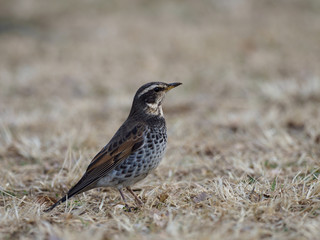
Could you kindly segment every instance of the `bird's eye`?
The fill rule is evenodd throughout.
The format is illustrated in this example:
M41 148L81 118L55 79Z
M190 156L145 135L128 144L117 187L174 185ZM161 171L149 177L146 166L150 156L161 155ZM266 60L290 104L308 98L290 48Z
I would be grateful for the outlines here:
M154 90L155 92L159 92L161 90L159 89L161 88L158 87L154 88Z

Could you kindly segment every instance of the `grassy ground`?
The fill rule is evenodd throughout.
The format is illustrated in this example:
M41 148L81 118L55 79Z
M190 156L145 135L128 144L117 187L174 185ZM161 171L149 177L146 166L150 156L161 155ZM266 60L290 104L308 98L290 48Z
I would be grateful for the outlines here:
M0 3L0 239L195 239L317 239L320 234L320 64L320 5L318 0L266 1L245 0L211 1L151 1L147 0L107 1L66 1L15 0ZM97 189L78 196L49 213L41 212L45 206L62 195L79 179L91 159L108 141L127 116L135 90L148 81L183 82L183 85L169 93L163 106L167 120L169 144L165 158L157 170L134 188L146 205L133 213L124 212L119 194L113 189Z

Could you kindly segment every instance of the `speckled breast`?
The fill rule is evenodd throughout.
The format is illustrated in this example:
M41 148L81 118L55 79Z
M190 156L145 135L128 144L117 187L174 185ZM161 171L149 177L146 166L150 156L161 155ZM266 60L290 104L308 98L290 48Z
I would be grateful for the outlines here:
M107 176L99 181L99 186L111 186L119 188L130 186L146 177L149 173L151 171L156 168L159 164L164 155L166 147L167 141L166 129L165 126L161 128L149 128L146 132L144 138L144 142L141 148L137 150L134 154L130 155L125 161L118 166Z

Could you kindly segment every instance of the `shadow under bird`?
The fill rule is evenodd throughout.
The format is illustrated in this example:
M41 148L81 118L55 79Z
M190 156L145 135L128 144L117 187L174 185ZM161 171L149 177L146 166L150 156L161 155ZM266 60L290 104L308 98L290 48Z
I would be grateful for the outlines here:
M127 208L127 203L122 191L125 187L130 192L138 203L142 205L142 202L129 187L145 178L150 172L158 166L165 152L167 142L166 125L162 109L162 105L166 92L182 84L177 83L150 82L139 88L134 97L130 113L128 117L106 146L93 158L86 171L78 183L69 190L67 194L49 208L44 211L50 211L73 196L98 187L112 187L117 188Z

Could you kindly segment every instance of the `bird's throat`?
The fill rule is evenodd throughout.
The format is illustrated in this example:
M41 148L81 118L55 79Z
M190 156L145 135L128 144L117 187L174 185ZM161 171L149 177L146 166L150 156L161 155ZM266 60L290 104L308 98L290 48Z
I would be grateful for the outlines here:
M163 115L162 105L157 103L147 103L146 113L152 115L164 116Z

